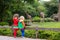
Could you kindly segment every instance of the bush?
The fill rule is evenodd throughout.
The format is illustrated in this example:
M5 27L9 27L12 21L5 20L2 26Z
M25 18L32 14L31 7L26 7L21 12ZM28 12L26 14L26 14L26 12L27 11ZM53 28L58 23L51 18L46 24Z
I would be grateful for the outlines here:
M60 33L56 33L54 34L49 38L47 39L50 40L60 40Z
M0 35L3 35L12 36L12 30L8 28L8 29L1 28L0 31Z
M39 33L37 34L39 34L38 38L45 39L47 39L52 35L48 33L50 32L46 33L45 31L39 31Z
M50 18L45 18L45 22L54 22L54 19Z
M8 25L8 23L6 22L0 22L0 24L1 26L6 25Z
M38 31L38 38L42 39L55 40L60 40L60 32L48 31ZM0 35L1 35L13 36L13 31L9 28L3 29L5 28L0 28ZM25 37L34 38L36 38L36 30L25 30ZM17 35L19 38L21 36L21 32L22 31L18 30Z
M34 17L33 20L33 22L41 22L41 18L39 17ZM47 22L54 22L54 19L50 18L45 18L44 21Z
M40 22L40 17L36 16L37 17L33 17L33 22Z
M13 36L13 31L9 28L5 28L7 29L2 28L2 30L0 27L0 35L12 36ZM34 38L35 38L35 31L33 30L25 30L25 37ZM21 32L22 31L18 30L17 35L19 38L21 36Z
M34 38L36 38L36 31L34 30L25 30L25 37ZM13 33L11 29L0 29L0 35L4 35L11 36L13 35ZM48 39L46 38L49 38L51 35L47 33L46 33L43 31L38 31L38 35L39 33L38 38ZM21 35L21 31L20 30L17 32L17 36L20 37Z
M25 36L31 38L36 38L35 32L37 31L31 30L26 30L25 32Z

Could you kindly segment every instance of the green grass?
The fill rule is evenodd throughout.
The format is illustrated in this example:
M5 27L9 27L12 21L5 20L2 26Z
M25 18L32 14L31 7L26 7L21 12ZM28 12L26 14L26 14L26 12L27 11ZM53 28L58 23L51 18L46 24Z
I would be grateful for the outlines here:
M43 27L52 28L60 28L60 22L46 22L42 23L38 23Z
M34 22L33 25L36 26L44 28L60 28L60 22L38 22L40 23ZM31 25L31 27L32 27L32 26Z

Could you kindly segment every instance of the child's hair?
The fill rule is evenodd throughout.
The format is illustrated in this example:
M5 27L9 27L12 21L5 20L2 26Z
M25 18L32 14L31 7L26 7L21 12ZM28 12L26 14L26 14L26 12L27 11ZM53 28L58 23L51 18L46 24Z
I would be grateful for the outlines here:
M15 14L14 13L13 18L15 17L19 17L19 14Z
M19 19L22 19L23 17L23 21L25 19L24 16L20 16Z

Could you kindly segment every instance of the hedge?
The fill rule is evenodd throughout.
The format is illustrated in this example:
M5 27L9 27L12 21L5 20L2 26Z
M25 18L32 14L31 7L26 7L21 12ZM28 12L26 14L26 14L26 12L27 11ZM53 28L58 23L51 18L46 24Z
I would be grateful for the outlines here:
M1 27L2 26L5 25L9 25L9 23L7 22L0 22Z
M32 19L34 23L35 22L41 22L41 18L37 17L36 17ZM44 21L47 22L54 22L55 20L51 18L45 18Z
M48 31L40 31L42 30L38 31L38 38L42 39L55 40L60 40L60 32ZM13 31L11 29L7 28L6 29L4 28L0 28L0 35L13 36ZM25 30L25 37L34 38L36 38L36 31L34 30ZM19 31L18 29L17 36L18 37L22 36L21 35L20 29Z

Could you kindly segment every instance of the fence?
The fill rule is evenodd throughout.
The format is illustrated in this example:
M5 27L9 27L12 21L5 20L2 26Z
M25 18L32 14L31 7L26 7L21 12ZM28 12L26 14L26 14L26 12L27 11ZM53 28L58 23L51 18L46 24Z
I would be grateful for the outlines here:
M36 30L36 38L38 38L38 31L40 30L44 30L42 31L46 30L47 32L47 30L52 31L60 31L60 28L46 28L34 27L28 28L27 26L26 30ZM9 27L0 27L1 28L13 28L11 26Z

